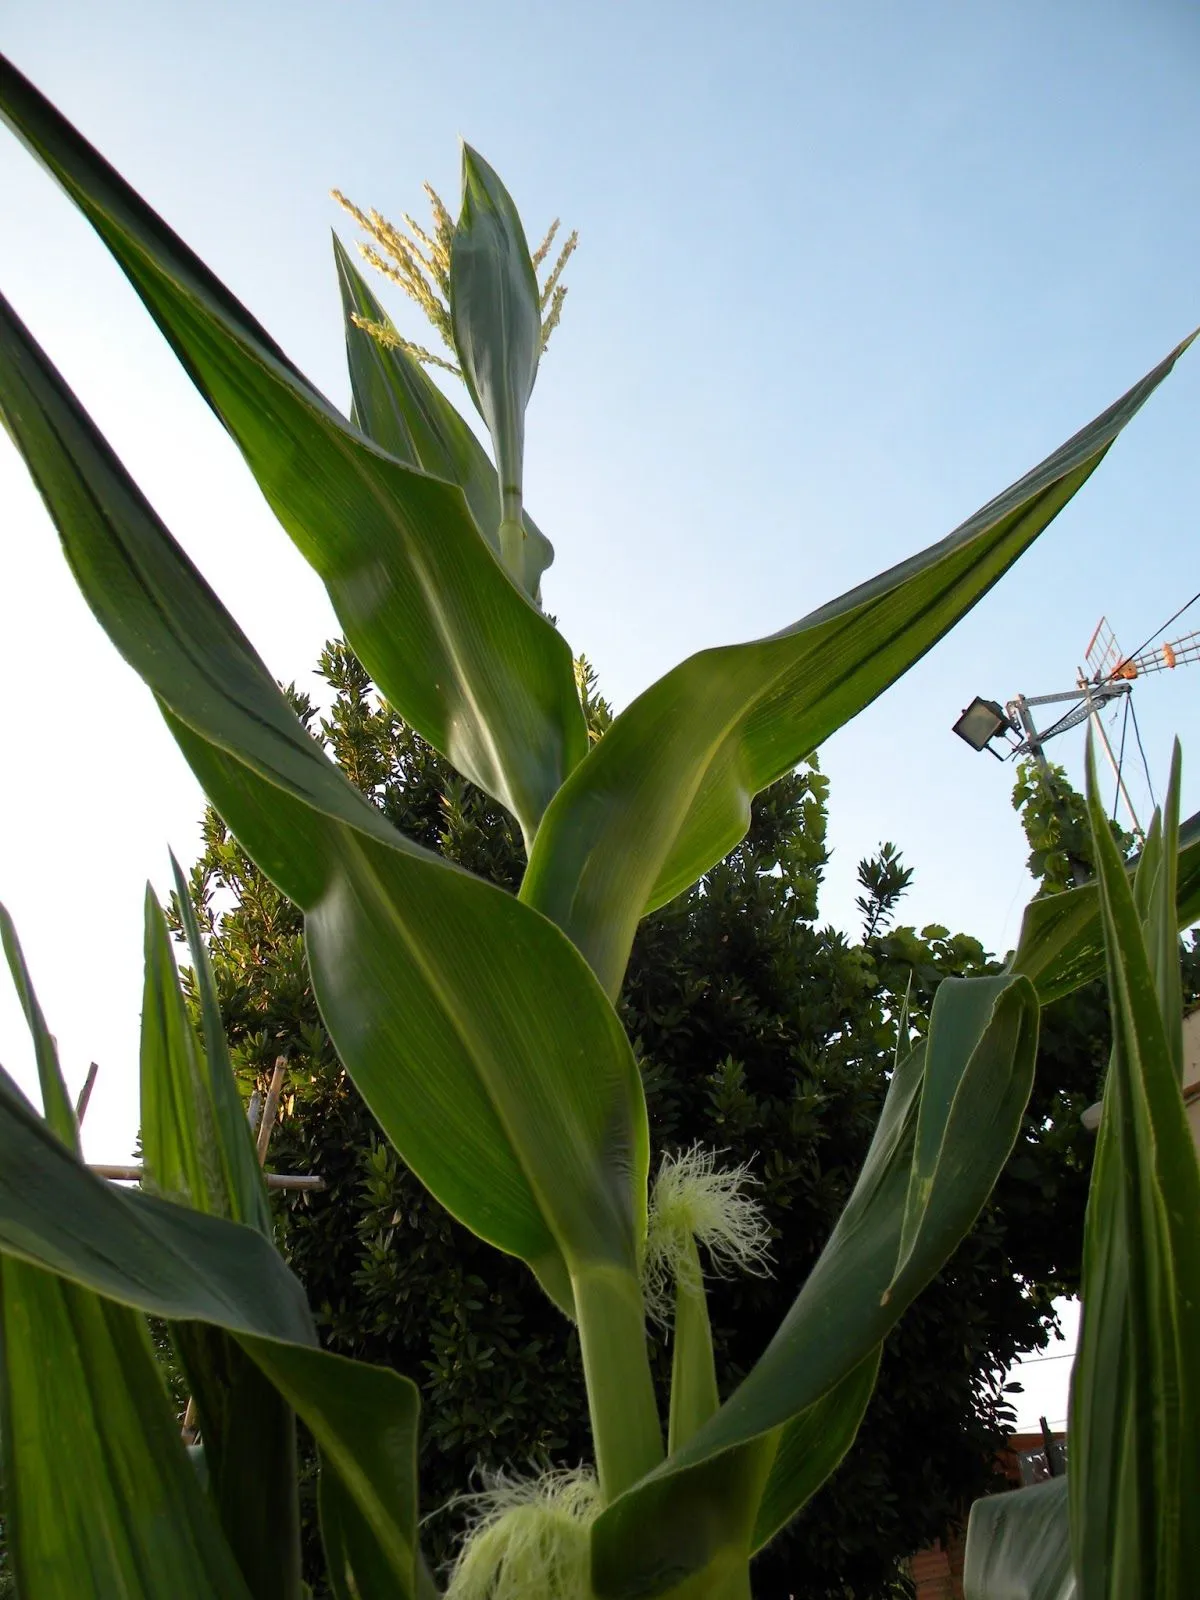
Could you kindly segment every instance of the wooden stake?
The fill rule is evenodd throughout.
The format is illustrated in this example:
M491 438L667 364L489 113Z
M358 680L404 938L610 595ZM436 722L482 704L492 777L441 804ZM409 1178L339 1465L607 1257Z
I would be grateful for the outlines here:
M318 1191L324 1188L324 1179L317 1175L264 1173L268 1189ZM144 1173L142 1167L107 1164L89 1164L89 1170L99 1177L115 1182L140 1182Z
M81 1126L85 1116L98 1072L98 1064L93 1060L89 1066L87 1076L76 1102L75 1111L77 1126Z
M276 1060L257 1132L256 1147L260 1165L265 1163L269 1144L276 1120L287 1064L287 1057L281 1056Z

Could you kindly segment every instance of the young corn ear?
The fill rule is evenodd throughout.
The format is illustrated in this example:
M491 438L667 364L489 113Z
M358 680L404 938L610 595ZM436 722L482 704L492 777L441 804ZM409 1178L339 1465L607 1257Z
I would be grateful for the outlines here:
M664 1155L651 1196L643 1278L648 1314L664 1327L671 1319L677 1285L694 1293L703 1289L695 1244L704 1246L713 1275L725 1277L741 1272L766 1276L770 1271L770 1229L760 1204L746 1192L756 1181L747 1163L726 1169L716 1165L721 1152L705 1149L698 1143L683 1153Z
M475 1508L473 1523L451 1572L445 1600L573 1600L591 1600L590 1569L590 1528L602 1508L597 1477L587 1468L553 1470L531 1480L496 1474L481 1493L469 1497Z

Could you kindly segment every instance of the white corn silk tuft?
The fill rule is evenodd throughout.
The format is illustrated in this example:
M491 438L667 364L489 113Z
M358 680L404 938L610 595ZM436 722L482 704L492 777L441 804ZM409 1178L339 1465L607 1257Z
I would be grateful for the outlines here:
M445 1600L592 1600L590 1581L590 1528L602 1508L597 1480L588 1468L553 1470L531 1480L496 1474L482 1492L466 1498L476 1507L473 1524L451 1572Z
M746 1163L729 1169L716 1166L719 1153L696 1144L684 1153L664 1156L651 1196L644 1274L646 1299L650 1315L660 1323L669 1322L675 1285L698 1293L703 1286L692 1241L705 1247L713 1274L729 1277L739 1272L769 1275L770 1229L759 1203L745 1191L756 1181Z

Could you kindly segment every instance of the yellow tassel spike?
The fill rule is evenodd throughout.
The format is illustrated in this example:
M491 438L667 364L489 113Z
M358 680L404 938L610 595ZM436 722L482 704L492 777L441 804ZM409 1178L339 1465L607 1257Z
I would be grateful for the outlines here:
M533 254L531 259L536 273L547 256L560 225L560 219L555 217L541 243Z
M330 195L354 220L370 242L360 241L358 247L363 260L400 288L420 309L452 354L455 350L450 304L450 263L455 225L446 206L430 184L422 185L429 201L433 223L432 232L421 226L409 213L402 214L408 235L376 210L364 212L336 188ZM540 309L543 315L539 348L544 351L560 320L567 287L559 279L578 243L578 231L571 231L540 291ZM436 365L461 376L459 367L373 322L354 320L387 347L403 349L425 364ZM561 224L556 217L531 259L535 273L546 261Z

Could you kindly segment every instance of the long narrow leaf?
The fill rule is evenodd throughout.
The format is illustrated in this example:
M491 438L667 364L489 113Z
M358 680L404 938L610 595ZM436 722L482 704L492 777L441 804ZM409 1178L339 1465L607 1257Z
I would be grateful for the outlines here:
M228 1331L313 1431L389 1563L401 1600L415 1592L416 1487L406 1439L415 1425L417 1390L403 1378L318 1351L301 1289L279 1257L256 1231L141 1194L121 1192L90 1174L37 1117L8 1077L0 1071L0 1252L5 1283L14 1282L17 1305L43 1306L45 1316L73 1316L71 1293L89 1291L77 1304L101 1306L108 1300L175 1322L198 1322ZM57 1311L55 1278L65 1279L63 1311ZM103 1418L103 1387L97 1389L96 1412ZM156 1597L173 1591L167 1586L145 1592ZM237 1588L201 1592L236 1595ZM88 1428L97 1429L89 1408ZM358 1470L344 1466L353 1457Z
M10 1498L10 1530L21 1593L33 1600L70 1593L155 1594L166 1588L184 1595L244 1594L235 1559L207 1510L171 1419L159 1371L140 1315L23 1260L0 1262L0 1450ZM47 1167L79 1172L77 1125L48 1029L11 920L0 906L0 930L37 1054L46 1118L37 1124L50 1164L33 1153L33 1191ZM298 1586L253 1590L254 1600L275 1595L291 1600ZM9 1158L12 1150L0 1132L0 1147ZM178 1562L187 1562L187 1575L178 1577ZM104 1192L93 1178L92 1192Z
M1200 1492L1200 1384L1194 1360L1200 1341L1200 1173L1178 1082L1182 1022L1173 985L1159 969L1163 961L1179 962L1170 889L1160 850L1147 851L1135 890L1131 888L1106 824L1090 759L1088 796L1107 946L1113 1045L1086 1222L1083 1281L1084 1314L1072 1385L1070 1494L1073 1553L1080 1600L1111 1600L1136 1593L1177 1600L1193 1594L1200 1565L1200 1525L1191 1510ZM1177 810L1179 774L1176 756L1167 806L1169 818ZM1173 819L1164 833L1174 839Z
M248 1210L253 1225L270 1238L263 1188L245 1116L241 1114L219 1016L209 1018L209 1034L221 1029L212 1054L200 1043L188 1014L165 918L149 885L145 901L145 978L141 1041L141 1124L143 1187L209 1215L233 1218ZM210 1490L224 1532L255 1600L292 1600L300 1586L300 1533L295 1425L292 1411L230 1334L221 1329L188 1322L171 1323L172 1338L198 1411ZM176 865L176 880L185 917L191 912L185 885ZM198 978L202 990L212 983L204 961Z
M405 1378L319 1351L299 1286L261 1233L140 1194L121 1192L92 1176L0 1071L0 1256L0 1324L8 1342L0 1344L0 1432L12 1484L20 1474L20 1565L32 1577L21 1593L55 1600L67 1593L236 1596L245 1592L235 1575L206 1588L210 1571L241 1573L254 1600L300 1595L293 1408L305 1418L341 1496L341 1564L351 1579L368 1569L395 1600L416 1600L424 1573L416 1549L417 1505L415 1450L418 1392ZM155 1361L144 1360L145 1330L138 1310L168 1318L198 1399L209 1484L229 1540L201 1559L188 1554L211 1524L194 1510L195 1474L181 1448ZM98 1491L96 1527L78 1541L82 1558L96 1539L110 1546L105 1559L120 1563L127 1540L141 1552L138 1582L107 1584L105 1560L96 1561L97 1587L41 1579L42 1570L61 1576L74 1558L45 1509L65 1504L76 1519L90 1513L96 1493L91 1474L71 1472L68 1492L61 1490L62 1459L84 1464L103 1440L119 1468ZM162 981L157 905L149 919L150 990ZM46 1029L28 974L18 963L35 1038ZM177 1547L195 1568L193 1589L171 1578ZM175 1060L166 1040L162 1068L191 1082L191 1057ZM187 1491L173 1511L165 1505L180 1461ZM155 997L143 1025L154 1032L163 1006ZM165 984L183 1005L173 961ZM153 1489L137 1489L139 1471L153 1478ZM147 1457L139 1457L134 1437L144 1432ZM119 1366L125 1387L110 1382Z
M269 1243L255 1231L151 1196L119 1189L92 1175L36 1114L10 1077L0 1068L0 1251L61 1275L108 1298L168 1320L190 1319L301 1344L315 1344L315 1333L301 1287Z
M74 400L16 320L0 305L0 408L44 495L83 593L119 649L150 685L198 777L252 857L306 911L306 933L316 995L338 1050L373 1111L405 1160L445 1206L482 1236L530 1263L559 1305L571 1310L570 1262L599 1261L634 1273L644 1218L648 1140L644 1099L632 1051L615 1014L579 954L553 925L513 897L453 867L394 831L307 735L248 642L146 504ZM535 973L540 1001L526 1001Z
M995 583L1089 478L1123 427L1169 372L1190 339L1065 445L940 542L764 640L701 652L668 673L621 714L570 777L549 808L531 856L522 896L560 924L588 958L610 995L618 991L639 918L685 889L742 839L749 824L751 799L869 704L932 647Z
M1026 975L1033 981L1043 1006L1105 973L1105 942L1098 887L1095 880L1080 887L1031 901L1024 914L1017 947L1007 968ZM1178 827L1174 854L1176 929L1183 929L1200 919L1200 812ZM1136 867L1127 867L1127 876Z
M530 841L548 800L587 746L568 644L508 577L474 524L460 489L412 469L373 446L304 379L224 286L37 90L0 56L0 114L63 186L110 249L198 387L236 441L282 525L324 580L350 643L384 693L411 724L465 774L513 810Z
M720 1558L729 1540L741 1538L743 1556L790 1518L818 1486L801 1450L778 1451L779 1434L843 1386L822 1419L831 1430L826 1459L830 1471L850 1441L865 1402L864 1387L883 1338L968 1231L1010 1152L1031 1087L1036 1051L1038 1005L1027 979L1004 977L944 981L935 998L930 1033L896 1070L864 1169L831 1238L775 1337L747 1378L689 1443L604 1512L594 1530L594 1583L600 1596L661 1593ZM775 1462L764 1477L762 1441L776 1433ZM933 1173L925 1174L923 1150L940 1151ZM738 1509L715 1519L709 1512L716 1503Z
M463 376L492 437L499 483L502 519L499 532L502 559L509 571L520 575L526 565L525 534L522 513L525 410L534 385L541 349L541 321L539 288L521 221L509 194L494 170L465 143L462 152L462 205L452 243L450 267L450 305L454 337Z
M140 1099L143 1187L211 1215L233 1218L233 1199L226 1160L218 1132L205 1057L186 1010L165 919L149 884L144 901L144 979L140 1060Z
M76 1116L61 1073L55 1041L48 1028L35 992L16 931L7 909L0 903L0 936L34 1047L45 1118L51 1129L68 1148L77 1152L79 1148L79 1132Z
M757 1552L790 1521L833 1473L854 1441L875 1387L881 1354L880 1347L822 1397L781 1429L775 1443L771 1467L755 1517L751 1546Z
M359 1600L416 1600L422 1565L418 1549L417 1434L419 1403L415 1386L391 1371L333 1355L269 1341L242 1338L243 1347L278 1391L303 1417L321 1452L322 1516L329 1507L330 1529L327 1546L343 1591Z
M63 1600L67 1597L118 1596L125 1600L249 1600L251 1595L212 1515L181 1440L143 1320L137 1314L28 1264L0 1261L0 1449L3 1455L7 1538L21 1600Z
M172 855L175 897L187 942L200 1010L205 1092L211 1109L210 1118L217 1137L231 1218L256 1228L270 1239L273 1232L269 1203L253 1136L236 1086L215 979L182 870Z

